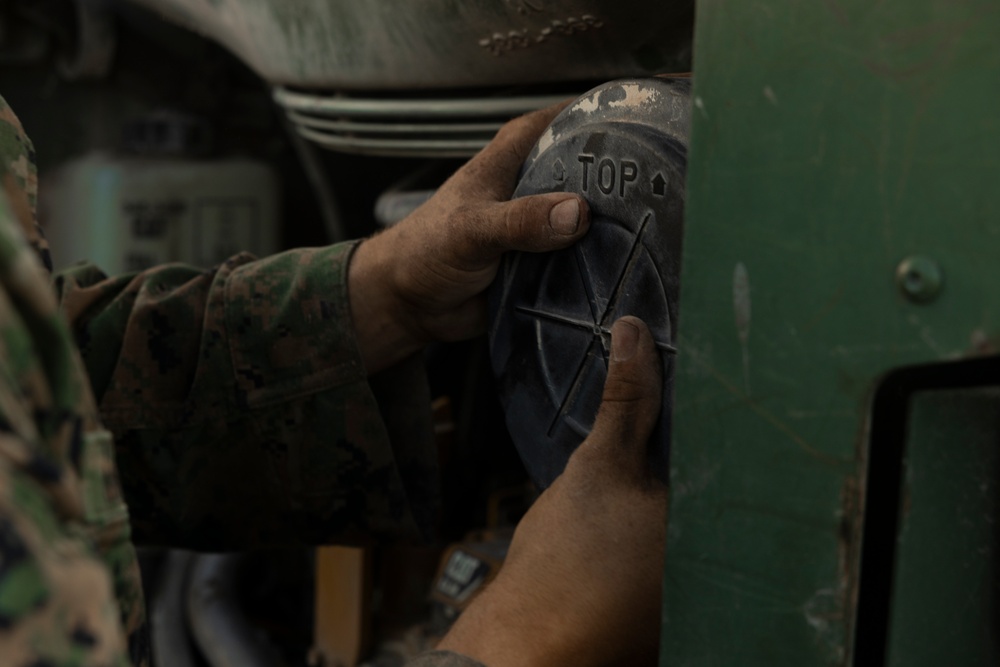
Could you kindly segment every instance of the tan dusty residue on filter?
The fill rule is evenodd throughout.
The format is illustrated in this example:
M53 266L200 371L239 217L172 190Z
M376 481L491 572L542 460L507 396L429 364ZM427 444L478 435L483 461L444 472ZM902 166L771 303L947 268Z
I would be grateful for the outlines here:
M611 108L639 108L646 105L655 103L660 99L660 94L656 89L647 87L637 83L621 84L621 88L625 94L624 98L609 102L607 106ZM593 114L601 108L600 97L607 90L601 90L576 102L571 109L571 113ZM551 147L559 138L550 127L539 140L537 145L539 154Z
M599 101L598 99L599 93L595 93L595 94L576 103L575 109L588 114L596 112L599 107Z
M545 151L555 143L556 139L552 127L549 127L541 137L538 142L538 152L539 154Z
M657 100L659 96L658 92L652 88L645 87L639 84L623 84L622 89L625 93L624 99L616 100L609 103L609 107L615 108L624 107L630 107L634 108L649 104Z

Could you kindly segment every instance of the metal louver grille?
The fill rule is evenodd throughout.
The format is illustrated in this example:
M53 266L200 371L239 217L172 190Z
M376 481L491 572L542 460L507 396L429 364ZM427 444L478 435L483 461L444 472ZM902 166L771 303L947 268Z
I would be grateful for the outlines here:
M506 121L521 114L555 104L565 99L567 95L534 95L507 97L399 98L368 98L302 93L279 87L274 92L275 100L285 109L288 117L302 136L328 149L350 153L405 157L464 157L473 155L486 145Z

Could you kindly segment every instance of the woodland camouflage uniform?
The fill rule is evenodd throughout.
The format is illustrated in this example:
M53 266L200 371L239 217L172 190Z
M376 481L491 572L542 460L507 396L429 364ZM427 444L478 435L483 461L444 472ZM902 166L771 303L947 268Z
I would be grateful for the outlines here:
M37 180L32 147L10 109L0 97L0 515L0 661L4 665L146 665L150 654L138 565L132 543L214 550L331 542L372 537L410 537L426 532L436 512L437 475L431 446L426 385L416 359L380 378L367 379L350 326L345 280L352 244L293 251L258 261L243 253L208 271L173 264L110 280L92 265L80 264L50 280L49 255L35 218ZM424 665L474 664L458 657L434 654L417 661Z

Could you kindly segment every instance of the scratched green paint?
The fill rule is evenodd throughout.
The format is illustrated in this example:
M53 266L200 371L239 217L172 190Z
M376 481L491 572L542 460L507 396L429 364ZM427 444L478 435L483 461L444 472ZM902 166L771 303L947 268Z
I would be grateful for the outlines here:
M879 377L891 368L967 355L984 342L1000 338L1000 113L1000 11L992 0L861 0L728 2L701 0L697 7L693 131L689 170L672 464L672 495L665 576L663 665L846 665L851 661L858 546L868 400ZM895 267L910 254L937 260L945 277L941 295L929 304L907 302L894 282ZM749 324L741 338L734 308L734 270L745 265L750 297L738 315Z

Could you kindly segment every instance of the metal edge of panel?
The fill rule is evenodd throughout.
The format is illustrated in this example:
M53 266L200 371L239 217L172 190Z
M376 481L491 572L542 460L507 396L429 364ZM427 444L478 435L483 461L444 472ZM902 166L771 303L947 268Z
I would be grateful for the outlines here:
M421 99L389 98L365 98L331 95L316 95L291 91L282 87L275 87L274 98L278 104L287 109L321 115L344 116L363 118L392 117L419 118L440 118L502 116L511 117L557 104L566 100L566 95L516 96L506 97L432 98Z
M320 131L350 134L464 134L489 133L492 137L502 126L503 122L459 123L435 123L357 122L349 120L331 120L325 117L314 117L291 109L287 114L288 118L297 125Z
M411 157L468 157L478 152L489 143L489 139L456 140L440 139L406 139L362 137L347 137L320 133L305 127L298 127L297 130L301 136L329 149L351 153L382 156Z

